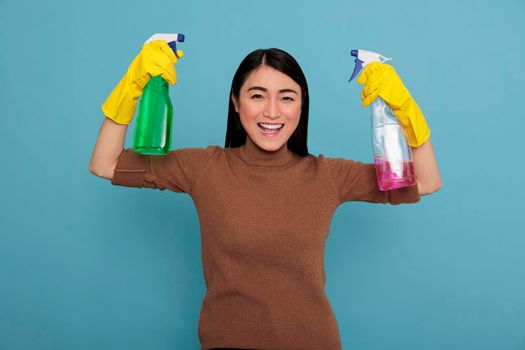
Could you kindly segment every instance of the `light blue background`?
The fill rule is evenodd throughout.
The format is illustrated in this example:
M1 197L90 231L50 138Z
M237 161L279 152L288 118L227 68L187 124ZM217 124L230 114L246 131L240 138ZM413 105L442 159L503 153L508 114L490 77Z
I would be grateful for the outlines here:
M177 66L180 83L170 92L174 105L174 148L224 145L228 92L234 72L244 56L256 48L279 47L289 52L300 62L309 82L311 102L309 144L310 153L372 162L368 109L360 108L360 85L346 82L354 67L350 49L359 48L380 52L394 59L392 63L426 115L444 187L415 205L390 206L347 202L336 210L326 248L327 292L339 324L344 349L362 350L389 349L525 349L525 254L523 137L524 119L525 4L523 0L361 1L141 1L1 1L0 6L1 144L0 257L0 349L198 349L197 324L204 289L198 219L190 196L173 192L118 187L88 172L88 163L103 117L100 106L148 37L155 32L184 32L188 41L181 45L186 54ZM131 147L132 124L128 131L126 147Z

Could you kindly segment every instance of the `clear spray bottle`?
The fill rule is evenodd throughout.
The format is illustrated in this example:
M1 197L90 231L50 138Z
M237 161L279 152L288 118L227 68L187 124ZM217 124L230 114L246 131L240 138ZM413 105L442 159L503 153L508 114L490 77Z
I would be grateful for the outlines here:
M172 140L173 109L169 94L168 83L159 75L150 78L144 89L139 103L136 122L132 142L132 148L134 152L152 155L165 155L170 151ZM165 40L172 49L178 58L177 52L176 43L185 41L185 36L182 34L154 34L144 43L148 43L155 40Z
M379 188L381 191L385 191L410 186L415 184L416 180L413 163L412 151L406 141L406 137L404 127L400 125L394 113L382 98L378 97L373 102L371 106L371 118L372 140L374 160ZM372 62L379 62L383 63L392 59L374 52L363 50L352 50L350 54L356 58L354 71L349 81L353 80L365 66Z

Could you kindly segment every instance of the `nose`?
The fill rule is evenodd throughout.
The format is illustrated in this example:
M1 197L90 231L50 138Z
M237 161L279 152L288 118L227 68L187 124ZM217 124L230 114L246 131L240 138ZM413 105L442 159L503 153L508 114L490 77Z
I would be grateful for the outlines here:
M263 116L267 117L271 119L276 119L280 117L280 113L277 99L271 98L270 98L266 104L264 109Z

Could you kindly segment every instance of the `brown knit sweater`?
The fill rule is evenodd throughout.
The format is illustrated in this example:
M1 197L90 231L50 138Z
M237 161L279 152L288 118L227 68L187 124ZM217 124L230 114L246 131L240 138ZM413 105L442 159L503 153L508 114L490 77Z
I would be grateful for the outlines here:
M203 301L199 321L198 335L203 350L222 347L281 350L340 350L341 344L337 322L325 292L324 249L332 217L339 204L349 201L398 204L419 202L420 198L417 186L383 192L378 189L374 165L341 158L327 158L322 155L301 157L289 150L286 146L275 152L262 151L248 136L246 145L238 148L224 148L217 146L178 149L165 156L144 156L126 148L119 158L111 184L124 186L155 188L188 193L196 206L201 230L203 267L207 291Z

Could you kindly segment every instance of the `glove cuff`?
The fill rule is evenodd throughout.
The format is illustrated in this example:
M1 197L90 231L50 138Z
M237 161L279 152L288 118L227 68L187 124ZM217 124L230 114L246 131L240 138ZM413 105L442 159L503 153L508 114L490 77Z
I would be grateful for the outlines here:
M136 96L136 93L130 93L126 87L126 77L125 75L112 91L101 107L105 116L113 120L119 124L123 124L126 125L130 123L134 114L139 96Z
M404 128L408 144L412 147L418 147L427 141L430 136L431 132L430 128L428 126L424 116L415 100L409 99L401 108L393 110L396 116Z

